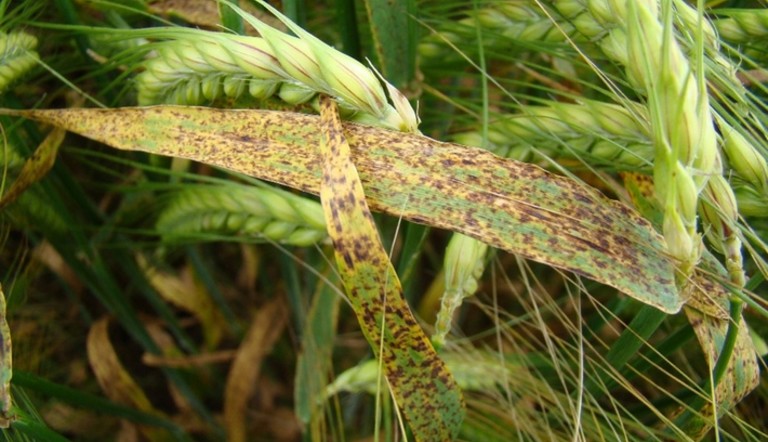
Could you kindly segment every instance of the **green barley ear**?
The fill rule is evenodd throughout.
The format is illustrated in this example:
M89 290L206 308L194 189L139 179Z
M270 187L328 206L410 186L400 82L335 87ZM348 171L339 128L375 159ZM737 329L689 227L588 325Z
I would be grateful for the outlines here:
M718 10L717 14L726 17L715 20L713 23L721 38L736 43L748 42L756 39L765 38L768 34L768 10L764 9L730 9L726 10Z
M551 157L567 157L587 158L596 163L608 165L612 168L634 170L648 168L653 162L654 152L649 133L647 111L642 104L626 101L622 106L581 98L578 103L543 102L535 106L520 106L520 112L491 122L488 129L487 140L483 145L483 135L479 132L465 132L454 135L454 141L464 145L484 146L498 155L523 161L530 161L534 149Z
M0 33L0 93L6 90L13 82L21 77L34 67L38 60L38 55L34 50L37 45L37 40L34 36L21 32L15 32L11 33Z
M318 202L265 185L255 186L247 186L233 183L224 183L216 185L186 185L184 189L172 195L158 217L156 227L166 241L174 241L186 238L199 238L207 235L215 239L217 235L234 235L272 241L280 243L301 246L308 246L323 240L327 236L322 210Z
M739 213L743 216L748 217L768 217L768 193L758 191L750 186L742 184L737 184L733 186L734 194L738 204Z
M557 13L541 3L531 2L495 2L475 12L469 12L470 16L453 23L448 27L438 30L420 41L418 48L419 55L429 60L454 55L455 51L450 50L449 45L458 43L465 39L467 34L474 35L474 29L479 26L486 31L491 44L495 44L494 39L502 39L507 45L510 40L545 42L562 42L574 34L574 22L564 20L555 24L552 19L560 19Z
M488 248L487 244L461 234L453 234L445 252L444 267L445 286L441 301L441 306L437 316L434 333L431 339L436 348L440 349L444 346L446 335L450 332L452 320L455 312L461 305L464 299L475 294L478 288L478 281L485 269L485 258Z
M261 100L276 96L292 106L312 101L318 93L325 93L336 98L342 108L356 120L399 130L415 131L418 121L411 107L401 94L393 88L389 91L395 105L387 103L384 90L372 71L353 59L339 56L334 49L317 43L313 46L302 40L261 24L260 28L264 38L239 36L213 32L176 28L165 29L162 35L175 39L157 44L156 56L145 63L145 70L136 77L140 106L162 103L195 105L213 101L224 96L235 98L247 92L253 97Z
M759 153L751 142L736 129L732 127L723 121L719 121L719 125L721 130L723 140L722 147L728 159L730 167L737 172L743 179L751 184L758 190L768 194L768 164L764 156Z
M267 3L256 0L295 33L298 37L289 36L259 20L232 4L227 4L259 31L261 35L270 45L275 55L289 74L309 88L336 98L343 105L349 105L375 117L389 127L408 132L415 131L418 124L413 111L407 112L402 109L402 99L398 96L392 96L395 106L388 103L386 94L375 73L356 60L333 48L304 30Z
M670 252L680 263L680 279L681 285L692 272L700 257L701 241L696 231L696 209L699 193L705 186L710 177L721 173L719 154L706 91L701 73L695 74L674 37L671 4L666 3L659 18L654 2L627 2L627 26L628 60L626 67L629 77L640 83L648 96L648 106L655 149L654 177L656 197L663 208L664 217L663 230Z
M199 104L204 99L211 101L226 93L225 84L229 81L244 81L250 93L256 98L265 99L275 93L278 85L288 77L275 57L271 54L269 46L263 39L192 30L176 30L177 40L158 44L157 56L145 63L145 70L137 78L140 105L156 104L170 101L176 104Z

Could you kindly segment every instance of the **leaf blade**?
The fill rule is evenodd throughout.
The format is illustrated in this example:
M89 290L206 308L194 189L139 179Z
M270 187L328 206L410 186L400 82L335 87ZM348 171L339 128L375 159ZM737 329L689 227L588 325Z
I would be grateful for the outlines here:
M354 165L335 104L328 96L321 98L323 176L320 193L329 233L333 242L339 273L364 334L374 351L378 353L391 390L402 410L417 441L451 441L457 436L464 417L464 404L460 389L413 316L404 298L398 277L381 242L364 194L362 185Z
M674 265L666 253L663 240L647 221L625 205L607 199L574 181L547 172L537 166L501 158L480 149L436 141L426 137L347 123L344 130L371 209L402 217L411 221L462 233L523 257L576 273L614 287L635 298L668 313L677 313L684 302L674 286ZM56 125L120 149L136 150L197 160L318 195L321 174L318 156L320 125L318 117L286 112L250 110L228 110L194 107L157 106L144 108L2 111L7 114L23 116Z

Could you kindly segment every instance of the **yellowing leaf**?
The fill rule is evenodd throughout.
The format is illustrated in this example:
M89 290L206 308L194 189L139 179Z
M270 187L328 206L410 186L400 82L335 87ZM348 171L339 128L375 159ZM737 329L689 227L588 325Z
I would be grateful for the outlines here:
M612 286L641 301L670 313L678 312L683 302L674 285L674 265L665 252L664 242L647 221L625 205L607 199L582 184L547 172L536 166L501 158L480 149L436 141L423 136L346 123L344 131L370 207L411 221L460 232L520 256L573 272ZM193 107L158 106L143 108L41 110L18 111L3 109L2 114L23 116L52 124L119 148L194 159L315 194L319 192L321 173L318 158L321 126L318 117L285 112L249 110L228 110Z
M44 177L54 164L57 152L64 138L66 131L60 128L54 128L43 141L35 152L24 164L16 180L4 195L0 199L0 209L15 201L27 188Z
M368 208L360 179L351 158L350 149L334 102L329 97L322 97L320 103L322 123L321 149L323 170L320 194L329 234L332 240L341 279L365 336L375 352L381 359L388 383L417 441L447 441L456 437L464 417L464 405L461 393L452 376L413 316L404 298L398 277L381 242L371 214Z

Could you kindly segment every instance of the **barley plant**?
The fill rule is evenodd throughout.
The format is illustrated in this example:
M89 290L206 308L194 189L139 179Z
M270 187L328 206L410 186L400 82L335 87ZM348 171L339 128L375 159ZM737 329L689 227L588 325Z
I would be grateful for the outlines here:
M326 1L196 0L0 0L0 160L0 434L4 440L429 441L768 440L768 358L768 110L768 10L763 2L738 0L338 0Z

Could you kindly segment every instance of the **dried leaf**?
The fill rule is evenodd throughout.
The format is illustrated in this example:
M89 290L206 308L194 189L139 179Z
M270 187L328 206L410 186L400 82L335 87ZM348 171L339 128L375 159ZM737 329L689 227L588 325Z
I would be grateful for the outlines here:
M90 365L101 388L110 399L118 403L132 407L151 414L162 416L162 413L155 409L144 392L122 365L110 341L108 332L109 318L104 317L93 324L88 334L87 341L87 354ZM169 434L164 430L142 426L138 428L149 441L160 441L169 440Z
M41 415L48 426L60 433L66 433L71 439L76 438L80 440L87 439L107 440L118 431L117 426L119 422L115 419L93 411L80 408L58 401L54 399L47 403L40 411Z
M344 130L371 209L403 217L411 221L460 232L494 246L533 260L576 273L614 287L643 302L670 313L678 312L683 302L674 285L674 265L666 253L664 242L647 221L625 205L609 200L575 181L549 173L536 166L501 158L480 149L436 141L426 137L345 123ZM318 155L320 125L318 117L285 112L249 110L227 110L193 107L159 106L145 108L0 111L4 114L23 116L52 124L119 148L194 159L317 194L321 176Z
M139 254L137 261L150 283L164 299L181 308L195 315L198 319L202 327L205 339L205 349L214 349L219 342L226 327L223 317L206 290L204 286L194 275L191 267L185 267L180 276L165 272L150 266L144 257Z
M213 28L220 25L219 13L217 3L209 0L159 0L150 2L149 7L150 12L155 14L180 18L192 24Z
M149 2L148 8L151 13L164 16L179 18L191 24L213 29L218 29L221 25L220 15L219 10L220 6L217 1L205 0L157 0ZM243 2L242 8L251 14L279 29L283 28L278 20L247 2Z
M263 358L268 355L287 323L288 313L283 298L276 298L264 306L257 312L250 328L239 349L228 375L224 399L224 419L228 436L228 441L234 442L246 441L246 406L255 389L259 375Z
M403 296L399 280L380 239L365 197L358 173L352 161L350 150L335 103L328 97L322 97L320 102L321 116L321 152L323 160L323 175L320 194L329 234L332 240L340 276L363 332L374 352L380 357L390 388L410 426L417 441L443 441L455 439L464 417L464 404L460 389L413 316Z

